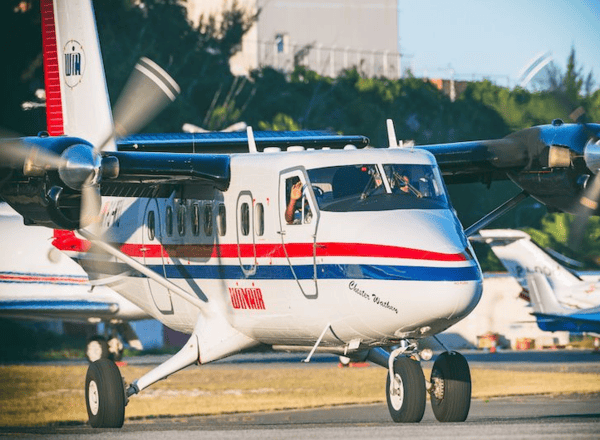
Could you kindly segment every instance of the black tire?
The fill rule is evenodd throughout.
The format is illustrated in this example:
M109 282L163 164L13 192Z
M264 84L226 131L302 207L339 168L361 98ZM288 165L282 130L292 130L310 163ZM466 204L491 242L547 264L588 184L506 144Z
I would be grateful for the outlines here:
M90 425L94 428L119 428L123 426L125 409L125 393L123 381L118 368L113 362L107 359L101 359L90 364L87 372L85 386L85 394L87 411Z
M467 361L460 353L454 352L443 352L436 360L432 369L431 378L431 403L434 414L437 420L441 422L462 422L466 420L469 412L471 400L471 379L470 370Z
M108 346L107 342L105 338L101 336L95 336L88 340L86 347L86 357L90 363L94 362L100 359L105 359L109 357L109 353Z
M390 377L388 372L386 384L386 393L388 409L394 422L401 423L417 423L421 421L424 414L426 403L426 393L425 380L421 366L417 361L404 356L399 356L394 363L394 374L399 383L398 394L392 395L392 391L390 387Z

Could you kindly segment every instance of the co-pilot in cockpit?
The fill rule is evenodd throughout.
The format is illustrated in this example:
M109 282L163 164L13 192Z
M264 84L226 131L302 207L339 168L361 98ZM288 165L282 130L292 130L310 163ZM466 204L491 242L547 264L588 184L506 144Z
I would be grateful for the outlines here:
M311 169L307 171L320 210L340 212L353 211L368 211L402 209L447 209L449 205L444 186L439 170L436 166L413 164L363 164L361 165L350 165Z

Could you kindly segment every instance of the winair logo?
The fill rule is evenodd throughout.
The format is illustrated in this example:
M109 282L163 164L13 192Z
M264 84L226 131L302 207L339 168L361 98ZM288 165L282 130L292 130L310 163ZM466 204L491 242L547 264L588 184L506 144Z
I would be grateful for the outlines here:
M261 289L257 288L233 288L229 287L229 292L232 304L235 309L246 309L265 310L265 306Z
M70 40L65 45L63 50L64 62L64 75L66 84L71 88L73 88L81 82L85 69L85 54L81 45L81 44L74 40Z

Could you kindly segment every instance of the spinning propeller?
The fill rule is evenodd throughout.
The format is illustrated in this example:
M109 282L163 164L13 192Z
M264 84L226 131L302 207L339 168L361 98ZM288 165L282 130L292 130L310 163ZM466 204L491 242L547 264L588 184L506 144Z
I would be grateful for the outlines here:
M103 177L114 178L119 175L119 164L115 157L101 155L116 137L123 137L142 128L170 103L175 100L180 91L179 86L165 71L152 61L143 57L136 65L115 107L114 114L114 129L104 141L92 147L88 144L76 144L70 146L60 153L40 147L23 139L3 141L0 150L0 158L12 168L21 168L25 176L42 176L48 171L57 171L60 178L68 188L81 192L80 229L86 228L97 236L101 203L100 182Z
M588 180L582 193L574 208L575 214L575 218L571 226L569 241L569 246L575 250L579 249L585 233L588 222L588 218L598 212L600 200L600 179L598 175L600 168L600 139L597 133L590 129L585 120L585 111L581 106L569 115L573 120L582 126L588 139L584 149L584 160L587 167L594 175Z

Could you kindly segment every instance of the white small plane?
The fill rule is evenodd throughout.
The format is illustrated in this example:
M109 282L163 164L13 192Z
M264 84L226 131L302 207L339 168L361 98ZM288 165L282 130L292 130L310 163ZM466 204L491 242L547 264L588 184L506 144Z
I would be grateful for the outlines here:
M54 235L51 229L38 226L27 226L23 224L23 218L4 203L0 203L0 229L2 233L2 247L3 251L0 255L0 317L23 320L58 320L93 324L104 323L104 334L95 335L88 340L86 348L86 356L90 362L103 358L121 359L125 341L131 348L142 350L143 346L129 322L149 318L141 309L106 286L91 284L87 275L81 267L53 245Z
M244 142L250 152L237 154L203 154L168 152L178 139L172 135L163 146L149 143L156 153L135 145L131 151L117 151L115 137L135 131L178 93L178 85L158 66L145 58L135 67L135 78L116 107L113 125L92 6L89 0L41 0L49 136L24 138L5 142L1 151L6 159L0 170L0 195L31 223L67 230L53 244L80 262L93 280L98 279L171 328L191 335L179 353L125 387L117 366L105 358L90 364L85 383L86 404L91 427L122 427L127 400L154 383L192 364L206 364L263 343L277 350L306 350L306 362L318 350L370 361L388 369L386 392L389 411L395 422L418 422L423 418L428 390L436 419L446 422L466 420L470 408L471 380L466 358L455 352L443 352L434 363L430 381L426 381L419 363L418 340L441 332L468 315L478 303L482 289L482 272L448 199L447 192L434 156L425 150L399 148L392 126L388 124L389 149L367 149L368 139L361 136L334 136L321 133L258 133L193 135L192 152L205 140L213 147Z
M516 230L481 230L478 236L471 237L471 241L481 241L487 243L509 272L523 288L522 298L531 302L538 326L542 331L567 331L579 333L600 333L600 285L597 279L593 281L583 279L578 275L564 266L535 243L527 233Z
M527 233L518 230L504 229L498 230L480 230L478 236L471 236L470 240L483 242L489 245L494 253L505 267L511 276L517 280L523 289L522 298L531 302L530 294L531 290L531 274L541 274L547 281L558 301L568 308L583 309L600 305L600 283L598 279L583 278L573 271L564 266L560 261L536 244Z

